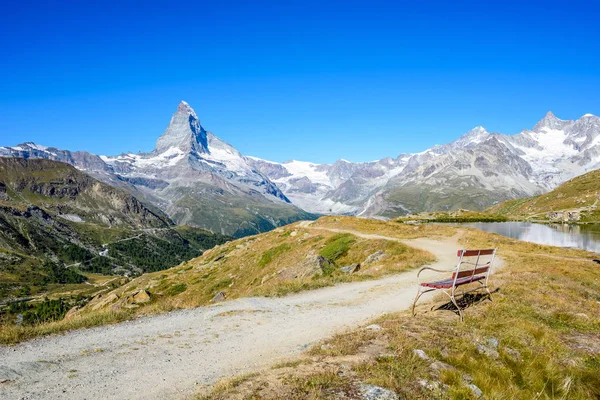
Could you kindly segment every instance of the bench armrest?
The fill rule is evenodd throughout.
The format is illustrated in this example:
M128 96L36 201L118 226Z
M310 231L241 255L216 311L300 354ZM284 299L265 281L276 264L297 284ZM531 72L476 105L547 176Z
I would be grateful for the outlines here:
M420 276L421 272L426 271L424 270L429 270L442 273L448 272L449 273L454 272L456 271L456 267L450 270L443 270L437 269L430 267L423 267L418 271L417 275L417 279L420 286L421 281L420 280Z
M422 271L427 270L431 270L437 272L442 272L440 273L447 272L453 272L457 269L455 268L454 268L450 270L441 270L429 267L422 267L418 272L417 276L419 276Z

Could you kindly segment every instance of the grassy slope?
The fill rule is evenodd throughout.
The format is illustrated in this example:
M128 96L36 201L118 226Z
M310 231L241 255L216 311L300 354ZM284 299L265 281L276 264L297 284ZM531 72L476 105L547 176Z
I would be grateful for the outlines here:
M488 209L487 212L516 217L528 217L545 218L546 212L576 209L593 206L600 195L600 170L595 170L567 181L552 191L542 195L524 199L512 200L503 202ZM586 221L600 221L600 212L594 209L587 213L583 220Z
M474 222L505 222L509 219L505 216L488 212L465 210L460 209L452 212L425 212L414 215L410 215L396 218L396 221L405 223L418 222L426 223L427 222L446 222L451 223Z
M168 270L141 276L114 292L121 298L145 288L156 300L139 312L151 312L155 309L187 308L207 304L219 291L224 291L228 298L233 298L258 295L279 295L326 286L339 282L368 279L417 267L434 259L427 253L392 241L363 239L351 235L301 228L296 223L264 234L241 239L213 248L200 257ZM312 272L301 267L307 256L319 254L329 257L337 265L318 276L312 276ZM359 272L348 276L338 271L337 267L363 262L370 254L382 249L388 255L382 262L364 266ZM396 224L397 235L403 231ZM322 218L324 226L329 218Z
M201 184L190 188L178 188L180 198L171 213L173 220L178 223L198 225L216 232L222 232L237 238L268 231L280 226L302 220L317 219L317 215L306 212L289 204L272 202L259 195L254 196L250 199L245 195L232 195L222 196L211 193L210 187L204 188Z
M481 389L486 399L585 399L600 398L600 270L591 260L593 254L577 250L568 250L522 242L469 229L461 241L465 246L475 248L498 246L506 265L490 279L492 287L497 289L491 302L483 300L466 309L465 323L460 323L458 317L449 311L423 312L429 308L425 305L417 309L421 312L415 319L407 312L386 316L375 321L383 327L381 331L359 329L335 336L323 345L318 345L298 359L276 366L273 370L221 382L207 398L216 399L316 399L339 398L341 393L353 399L357 394L358 382L365 382L391 389L405 398L441 398L464 399L476 398L468 386L469 382ZM414 355L414 349L424 350L432 359L424 360ZM448 364L450 369L434 369L436 360ZM495 351L486 353L477 349L481 344ZM496 338L499 343L496 349L487 342Z
M180 308L189 308L207 304L218 292L223 291L228 299L258 295L274 296L332 285L336 283L376 278L386 274L405 271L422 265L433 260L433 255L393 241L363 239L352 235L302 228L296 223L270 232L229 242L205 252L202 256L165 271L144 274L112 292L120 298L95 312L89 309L97 302L92 302L74 319L53 323L51 329L47 326L18 328L14 327L0 328L0 342L14 342L52 331L59 331L79 326L99 324L105 316L111 322L140 315L158 313ZM454 228L424 226L420 227L407 226L393 222L385 222L345 217L338 218L326 217L315 222L315 227L342 227L367 233L375 233L401 238L412 238L430 235L450 235L455 232ZM312 276L315 270L303 268L304 260L321 254L331 257L336 265L324 269L323 275ZM142 289L147 290L153 300L149 303L132 309L125 302L127 297ZM364 265L364 259L379 250L383 250L387 256L379 262ZM354 263L363 263L360 271L350 275L343 274L338 268Z
M448 185L442 192L436 187L428 185L414 184L408 184L398 187L394 187L389 189L385 192L384 197L389 207L389 209L379 214L385 217L392 218L407 214L407 210L413 213L424 212L434 210L441 210L441 211L462 209L481 210L485 209L495 202L513 198L510 192L492 192L483 188L477 187L473 187L470 177L458 177L452 185ZM394 207L394 205L402 205L404 209L400 207ZM468 186L467 190L463 189L463 185Z
M49 273L48 261L66 274L65 266L69 265L70 270L88 276L94 273L109 274L138 273L169 268L199 255L204 251L231 238L197 228L173 226L171 221L160 212L151 211L136 199L124 191L99 182L69 165L48 160L29 160L14 158L0 158L0 299L33 298L37 301L45 294L51 298L94 295L107 287L97 287L94 278L87 284L68 284ZM72 213L88 222L73 222L58 215ZM16 315L6 315L0 304L0 323L14 319ZM108 249L108 257L99 256L99 252Z

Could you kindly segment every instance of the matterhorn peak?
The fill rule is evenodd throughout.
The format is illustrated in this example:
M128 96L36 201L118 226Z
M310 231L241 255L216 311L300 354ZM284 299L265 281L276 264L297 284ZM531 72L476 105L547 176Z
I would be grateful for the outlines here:
M186 113L192 116L197 119L199 119L198 118L194 110L186 101L182 100L179 104L178 106L178 110L177 111L182 113Z
M209 153L208 146L207 132L203 129L195 112L191 106L186 101L181 101L172 117L169 125L162 136L157 140L155 152L163 153L174 148L186 152Z

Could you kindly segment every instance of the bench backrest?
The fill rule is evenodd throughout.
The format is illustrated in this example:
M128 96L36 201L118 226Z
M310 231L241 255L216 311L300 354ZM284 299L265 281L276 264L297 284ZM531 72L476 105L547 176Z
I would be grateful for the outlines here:
M469 250L458 250L457 255L459 259L456 269L451 278L454 280L470 276L475 276L485 274L487 280L496 252L496 249L471 249ZM474 257L475 261L469 261Z

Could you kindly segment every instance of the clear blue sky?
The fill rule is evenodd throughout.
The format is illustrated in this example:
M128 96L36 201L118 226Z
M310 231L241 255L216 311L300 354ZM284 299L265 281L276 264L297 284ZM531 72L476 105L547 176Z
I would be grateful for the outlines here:
M179 101L185 99L196 109L203 126L247 154L278 161L295 159L329 163L339 158L363 161L423 150L433 144L449 142L478 124L490 130L511 134L532 126L549 110L567 120L589 113L600 114L600 7L593 1L496 2L424 1L271 1L254 1L84 2L4 2L0 20L0 146L30 141L62 148L106 154L153 149L156 138L164 131Z

